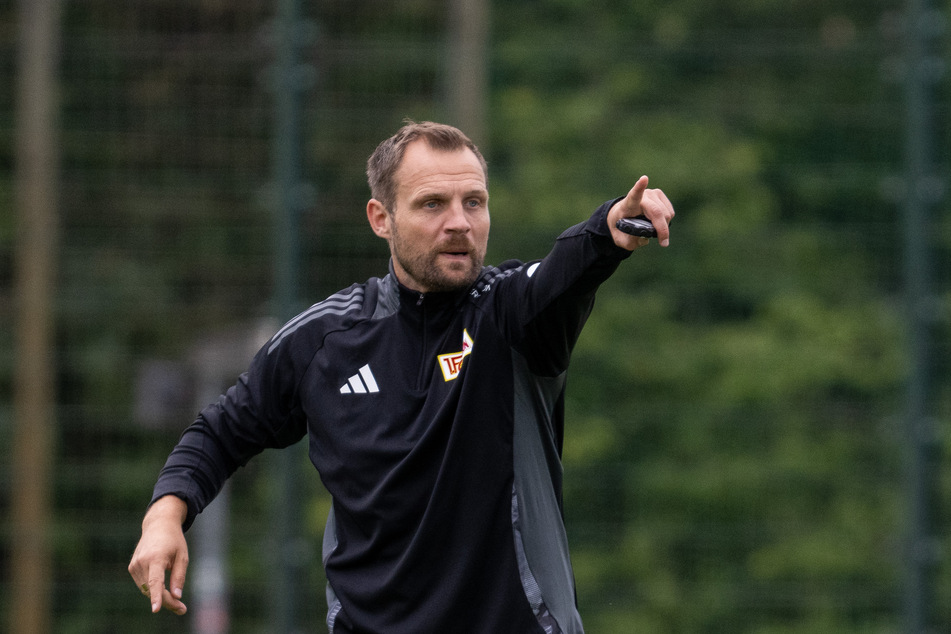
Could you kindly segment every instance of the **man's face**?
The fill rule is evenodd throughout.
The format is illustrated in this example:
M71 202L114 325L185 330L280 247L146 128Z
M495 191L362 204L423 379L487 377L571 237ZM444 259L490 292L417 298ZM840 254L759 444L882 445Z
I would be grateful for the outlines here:
M396 177L397 188L395 209L371 222L377 234L388 239L397 277L403 285L421 292L446 291L467 288L478 277L484 262L490 225L486 179L480 163L474 153L467 149L449 152L434 150L422 139L408 145Z

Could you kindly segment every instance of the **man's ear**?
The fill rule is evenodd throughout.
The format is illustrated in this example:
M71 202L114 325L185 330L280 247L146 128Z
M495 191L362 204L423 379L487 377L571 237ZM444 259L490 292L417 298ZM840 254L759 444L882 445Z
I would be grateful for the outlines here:
M371 198L367 204L367 218L372 229L377 236L388 240L390 236L389 219L389 214L383 204L379 201Z

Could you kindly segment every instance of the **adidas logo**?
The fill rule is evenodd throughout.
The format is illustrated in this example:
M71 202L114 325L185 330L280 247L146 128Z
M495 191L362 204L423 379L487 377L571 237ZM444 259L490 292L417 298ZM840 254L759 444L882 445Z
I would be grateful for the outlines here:
M339 390L341 394L355 394L376 393L380 391L376 381L370 369L369 364L360 368L358 373L350 377L347 383L341 386Z

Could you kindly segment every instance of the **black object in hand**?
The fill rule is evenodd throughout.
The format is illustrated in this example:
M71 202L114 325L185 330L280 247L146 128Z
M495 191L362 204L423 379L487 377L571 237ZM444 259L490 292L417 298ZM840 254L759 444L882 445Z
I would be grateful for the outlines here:
M656 230L652 224L645 216L641 216L620 218L617 222L616 227L623 232L639 237L656 238L657 234Z

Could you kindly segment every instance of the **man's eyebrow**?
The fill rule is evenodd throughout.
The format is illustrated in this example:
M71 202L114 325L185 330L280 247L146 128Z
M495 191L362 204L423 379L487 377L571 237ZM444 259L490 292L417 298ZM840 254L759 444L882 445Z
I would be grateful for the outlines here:
M437 190L423 190L410 198L410 203L420 203L431 200L445 200L451 196L444 192Z
M471 198L475 197L483 200L487 200L489 196L488 190L479 188L481 189L474 189L464 192L462 196L465 199Z
M442 201L451 198L452 194L439 190L434 189L432 190L424 190L415 195L410 198L411 203L419 203L431 200L437 200ZM462 193L462 198L469 198L476 197L487 200L489 196L487 189L478 188L466 191Z

